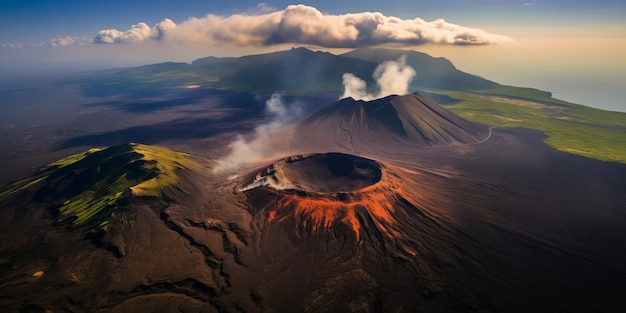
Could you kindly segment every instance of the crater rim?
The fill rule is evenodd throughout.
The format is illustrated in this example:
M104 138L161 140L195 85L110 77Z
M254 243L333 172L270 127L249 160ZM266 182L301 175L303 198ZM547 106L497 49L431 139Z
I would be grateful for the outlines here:
M279 160L266 167L249 179L240 190L245 191L264 186L287 193L292 193L305 195L310 194L350 194L374 185L381 181L383 173L383 165L378 161L355 155L337 152L324 152L289 156Z

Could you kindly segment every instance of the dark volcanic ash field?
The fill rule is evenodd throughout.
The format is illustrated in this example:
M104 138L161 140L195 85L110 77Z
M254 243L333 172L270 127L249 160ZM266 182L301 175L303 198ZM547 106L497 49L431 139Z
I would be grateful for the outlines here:
M0 223L3 249L0 253L0 306L12 311L137 312L141 311L230 312L607 312L620 308L626 284L626 208L622 197L626 186L626 165L597 161L556 151L545 145L539 132L522 129L489 128L466 121L419 94L383 98L368 102L343 99L293 123L262 133L268 137L258 155L264 161L242 165L196 156L194 166L177 169L179 183L164 191L163 198L130 196L118 203L105 231L71 227L48 208L51 200L31 201L38 191L25 191L0 202L5 216ZM221 124L213 122L214 134L190 127L185 137L143 141L206 156L229 156L225 143L233 140L235 129L220 129ZM198 103L189 103L170 110L178 110L182 120L169 120L161 129L139 126L117 130L115 134L86 136L58 141L59 152L91 145L121 144L134 133L140 139L175 129L179 123L194 121L188 114ZM110 160L116 161L138 152L136 145L124 145L111 152ZM58 176L69 185L81 175L78 169ZM242 118L238 130L254 129ZM261 107L248 120L262 119ZM208 121L215 117L201 116L196 119Z

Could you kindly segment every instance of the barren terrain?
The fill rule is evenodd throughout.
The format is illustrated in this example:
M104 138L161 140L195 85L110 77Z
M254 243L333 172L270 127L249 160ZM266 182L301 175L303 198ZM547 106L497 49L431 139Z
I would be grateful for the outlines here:
M202 166L178 166L177 183L165 189L161 198L131 196L117 203L105 230L72 227L43 201L31 201L39 181L0 202L5 216L1 224L0 305L10 310L124 312L140 310L198 312L320 312L324 311L437 312L464 311L487 312L573 312L612 311L620 306L626 281L625 208L626 166L559 152L543 143L543 133L519 128L492 128L464 121L417 94L368 103L342 100L279 131L269 146L273 156L228 172L213 171L227 148L216 146L234 138L226 135L206 136L208 131L219 128L219 119L183 134L168 134L175 123L159 129L166 139L157 143L192 150ZM132 138L146 138L154 126L133 126L111 131L120 137L91 135L57 141L65 150ZM245 130L248 121L243 118L224 132ZM70 182L78 177L71 173L63 177ZM181 105L177 110L205 104ZM395 114L379 115L381 109Z

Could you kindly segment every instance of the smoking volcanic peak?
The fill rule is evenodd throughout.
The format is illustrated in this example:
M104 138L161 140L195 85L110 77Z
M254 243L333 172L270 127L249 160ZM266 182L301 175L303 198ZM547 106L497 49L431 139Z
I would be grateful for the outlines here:
M356 100L352 98L347 98L337 101L314 114L292 125L292 134L296 146L301 140L306 140L307 146L320 147L328 147L329 141L336 144L335 150L342 148L352 152L365 153L374 153L381 150L393 151L407 147L429 147L478 143L488 138L489 131L487 127L463 119L442 107L433 101L418 93L408 95L398 96L394 95L370 101Z

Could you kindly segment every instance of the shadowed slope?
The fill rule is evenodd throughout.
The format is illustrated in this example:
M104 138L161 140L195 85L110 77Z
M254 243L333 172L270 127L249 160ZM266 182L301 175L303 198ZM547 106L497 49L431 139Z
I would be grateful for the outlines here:
M485 127L480 125L463 119L431 100L417 93L409 95L394 97L390 102L397 112L407 137L418 142L422 138L427 145L435 146L440 145L463 143L472 143L480 141L486 137Z

